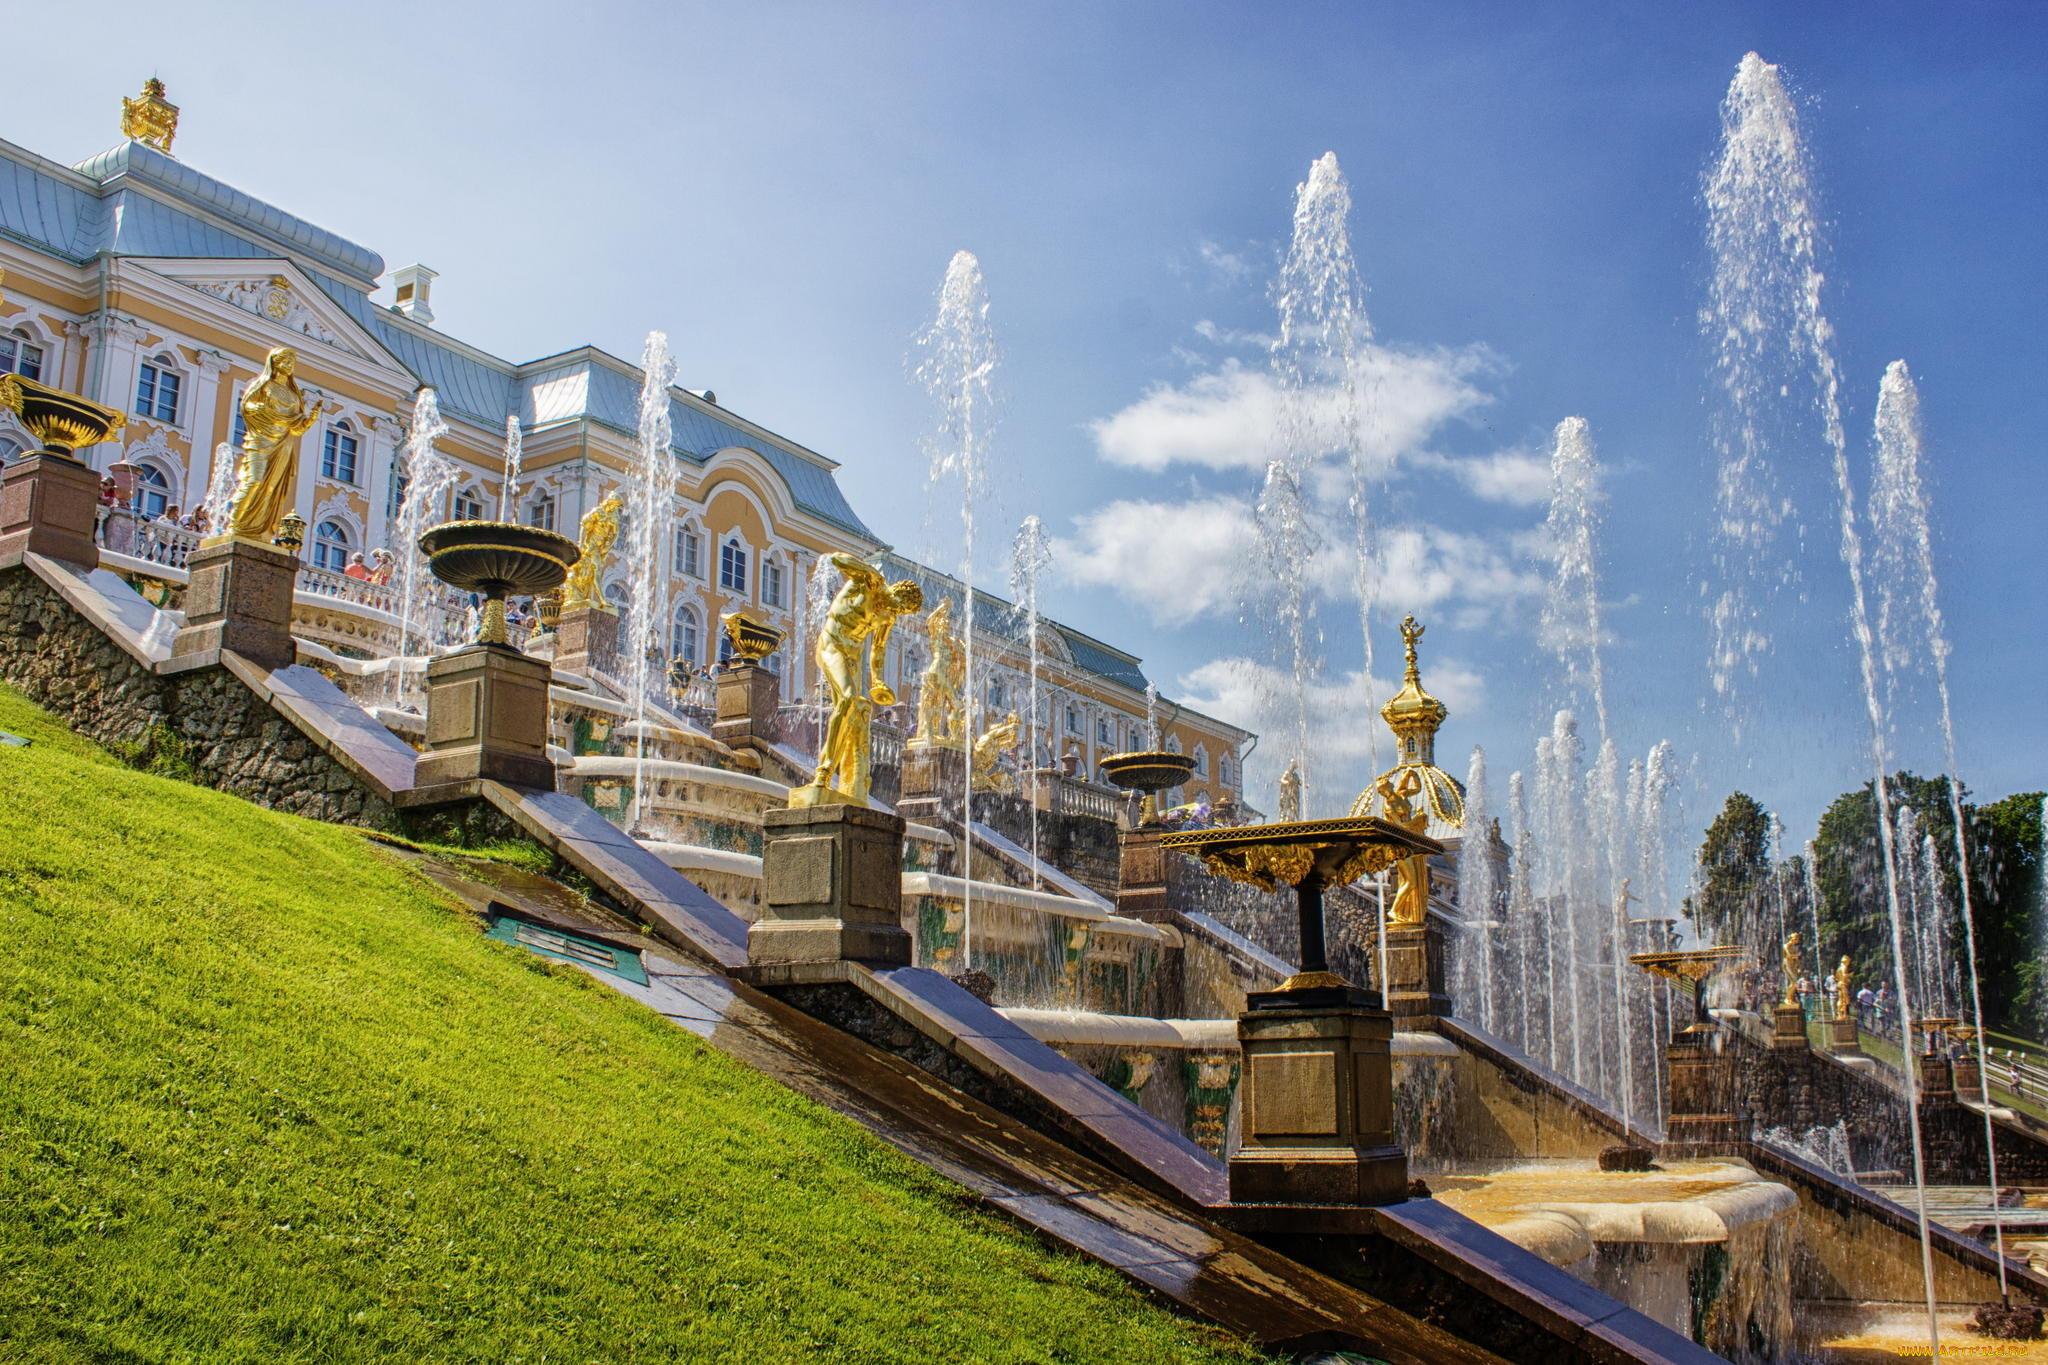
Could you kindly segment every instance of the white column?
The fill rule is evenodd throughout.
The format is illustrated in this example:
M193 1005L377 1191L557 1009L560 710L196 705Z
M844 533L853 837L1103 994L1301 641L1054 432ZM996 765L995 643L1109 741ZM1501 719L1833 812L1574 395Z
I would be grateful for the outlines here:
M365 485L369 506L365 530L366 550L389 546L391 534L388 515L390 499L392 452L395 423L387 417L366 414L363 418L363 458L368 462Z
M134 405L139 348L148 335L146 329L132 318L103 310L89 318L87 324L93 348L98 354L97 380L87 397L125 413L131 413ZM120 457L121 446L110 441L94 448L96 467L103 469Z

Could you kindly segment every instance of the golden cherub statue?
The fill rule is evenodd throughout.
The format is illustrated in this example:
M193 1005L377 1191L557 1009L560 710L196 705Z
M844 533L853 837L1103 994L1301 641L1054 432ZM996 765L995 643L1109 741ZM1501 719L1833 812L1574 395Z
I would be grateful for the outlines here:
M585 514L580 525L579 558L570 571L562 592L561 611L591 608L612 612L616 610L602 593L603 577L620 532L621 498L615 491Z
M874 706L893 706L896 694L881 679L888 637L898 617L921 610L924 601L917 583L907 579L888 584L873 567L850 555L834 552L825 559L846 578L829 607L815 647L815 659L831 694L832 706L819 753L820 761L810 784L791 792L790 805L797 808L831 804L868 805L871 755L870 730Z
M239 404L246 431L239 460L237 488L225 533L217 541L231 537L270 543L287 512L291 512L297 489L299 437L319 419L319 405L309 400L295 379L296 355L292 349L283 347L270 350L259 375L247 388Z
M1292 822L1301 820L1302 796L1302 780L1298 758L1290 760L1279 781L1278 814L1280 822Z
M1845 955L1840 958L1838 967L1833 974L1835 989L1835 1019L1846 1020L1852 1017L1852 999L1850 991L1851 979L1851 958Z
M1005 719L988 728L974 743L971 758L971 789L979 791L1014 792L1015 779L998 766L1000 759L1017 744L1020 727L1020 717L1013 709Z
M964 747L967 739L962 693L965 657L960 638L952 625L953 608L950 599L942 598L928 614L926 628L931 657L922 675L918 703L915 742L929 745Z
M1795 931L1784 940L1781 952L1781 970L1784 983L1784 994L1779 1007L1788 1007L1797 1005L1796 987L1799 974L1799 958L1798 951L1801 940L1800 934Z

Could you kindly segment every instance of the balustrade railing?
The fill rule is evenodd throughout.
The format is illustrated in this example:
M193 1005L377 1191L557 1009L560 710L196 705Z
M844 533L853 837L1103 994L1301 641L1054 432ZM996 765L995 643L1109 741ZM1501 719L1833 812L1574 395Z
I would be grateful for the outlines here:
M189 554L199 543L201 533L159 518L142 524L135 536L136 558L174 568L185 568Z

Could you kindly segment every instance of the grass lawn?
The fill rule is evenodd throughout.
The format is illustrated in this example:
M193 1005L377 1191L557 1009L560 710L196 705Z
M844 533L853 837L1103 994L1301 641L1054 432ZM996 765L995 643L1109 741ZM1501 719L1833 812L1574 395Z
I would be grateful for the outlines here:
M482 937L460 911L353 831L286 816L120 764L0 686L0 729L32 737L33 748L0 747L0 1358L10 1362L627 1362L631 1361L1188 1362L1257 1359L1226 1334L1170 1315L1098 1265L1050 1251L840 1117L799 1098L573 972Z

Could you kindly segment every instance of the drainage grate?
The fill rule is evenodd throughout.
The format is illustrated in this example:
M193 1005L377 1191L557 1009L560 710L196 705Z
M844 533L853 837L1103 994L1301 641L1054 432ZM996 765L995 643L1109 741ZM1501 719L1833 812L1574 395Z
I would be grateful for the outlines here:
M546 927L499 913L493 906L487 935L538 953L610 973L642 985L649 983L638 953L564 930Z

